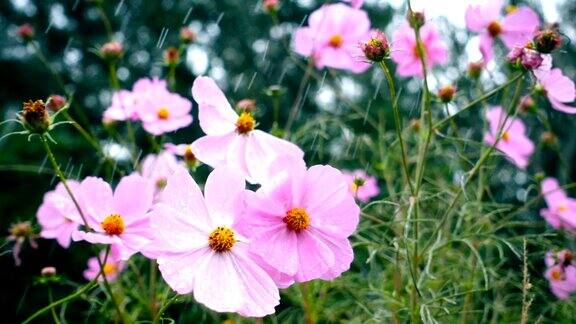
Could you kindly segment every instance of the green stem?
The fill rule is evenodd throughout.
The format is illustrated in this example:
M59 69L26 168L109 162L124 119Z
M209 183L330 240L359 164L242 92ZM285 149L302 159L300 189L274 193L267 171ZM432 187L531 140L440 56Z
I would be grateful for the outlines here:
M402 134L402 123L399 111L398 105L398 101L396 95L394 80L387 66L384 61L379 64L385 75L387 80L391 98L394 117L395 123L395 127L401 151L401 156L402 164L405 176L410 189L411 194L414 195L414 188L411 181L408 167L406 151L404 140Z
M64 304L77 298L86 292L90 290L98 285L95 278L90 282L83 287L79 289L74 293L54 302L39 310L22 322L24 324L30 323L33 320L54 308L60 305Z
M159 310L156 314L156 315L153 319L152 323L155 324L156 324L159 322L160 318L170 305L176 301L179 296L180 295L175 295L167 301Z
M170 89L174 91L176 86L176 64L169 64L168 71L168 82Z
M56 307L52 307L50 310L54 321L56 324L60 324L60 321L56 313ZM48 287L48 291L49 301L50 304L53 304L52 288L50 287Z
M109 62L108 64L109 78L110 85L113 90L117 90L120 89L120 85L118 80L117 73L116 63L114 62Z
M311 75L314 64L312 59L310 59L306 70L302 79L294 102L289 113L288 119L285 128L285 135L288 135L293 122L296 119L301 102L303 99L302 97L303 95Z
M98 11L107 33L109 39L112 40L113 34L112 27L107 15L101 3L98 3L97 5Z
M309 283L301 283L297 286L299 286L302 296L302 300L304 312L304 320L306 324L312 324L316 323L315 315L311 306L311 300Z
M155 260L150 260L150 284L149 282L150 288L150 308L151 316L153 319L157 317L156 297L157 265Z

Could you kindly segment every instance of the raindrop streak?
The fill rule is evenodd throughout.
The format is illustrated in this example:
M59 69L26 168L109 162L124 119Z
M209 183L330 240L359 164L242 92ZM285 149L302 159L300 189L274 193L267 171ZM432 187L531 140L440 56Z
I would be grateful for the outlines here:
M367 106L366 111L363 122L363 126L365 125L369 114L372 103L372 100L369 100Z
M81 176L81 172L83 168L83 163L81 163L78 170L77 175L75 178L77 180L79 180Z
M282 82L287 72L288 68L288 66L284 66L283 70L282 71L278 80L277 84L282 84Z
M267 41L265 47L262 59L262 61L265 61L269 46L269 41Z
M308 16L309 15L305 15L302 20L299 26L300 27L302 27L304 24Z
M324 85L327 73L328 72L324 71L322 79L319 87L319 92L320 90L321 89L322 89Z
M355 141L354 149L352 154L352 158L355 159L357 157L358 149L360 145L361 141L360 142L360 138L356 138L358 139Z
M80 1L81 0L76 0L72 7L72 11L76 11L78 5Z
M169 30L169 28L163 28L160 35L157 45L157 48L161 48L163 45Z
M53 23L51 20L47 27L44 33L46 34L51 30Z
M120 10L124 4L125 0L121 0L117 6L114 13L114 16L117 16L119 14Z
M47 155L43 160L38 170L38 172L39 174L43 172L45 165L47 161Z
M219 24L221 21L224 15L224 12L222 12L218 17L216 21L216 25L220 25Z
M193 9L193 7L190 7L185 16L182 22L183 25L185 25Z
M376 99L377 95L378 95L379 91L382 81L383 80L379 79L375 89L373 99Z
M234 87L234 92L236 92L243 79L244 75L244 73L241 73Z
M254 73L251 79L247 88L249 90L251 87L253 83L258 72L254 72Z
M63 50L63 53L66 53L69 49L72 44L72 43L74 39L72 36L71 39L70 37L66 45Z

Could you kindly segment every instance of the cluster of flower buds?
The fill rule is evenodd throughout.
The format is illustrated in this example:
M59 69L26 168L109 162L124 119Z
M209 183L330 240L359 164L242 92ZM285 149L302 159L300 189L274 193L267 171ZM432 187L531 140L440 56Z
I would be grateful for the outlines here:
M485 63L481 61L477 62L472 62L468 64L468 75L473 79L478 79L480 76L485 66Z
M553 24L545 27L538 32L536 34L532 41L524 46L514 46L507 56L507 60L515 67L523 67L532 70L539 68L542 64L544 60L544 56L559 48L562 43L562 39L558 30L558 24Z
M49 129L51 124L51 119L49 114L46 108L46 104L42 100L38 100L34 101L31 100L23 103L23 108L20 117L21 121L24 126L30 133L37 134L42 134L46 133Z
M386 36L383 32L379 30L375 30L371 38L366 42L361 44L361 48L367 60L373 62L380 62L389 57L390 53L390 45Z
M113 62L118 60L123 56L124 52L123 44L117 41L113 41L106 43L101 46L99 52L100 56L106 61L111 62Z

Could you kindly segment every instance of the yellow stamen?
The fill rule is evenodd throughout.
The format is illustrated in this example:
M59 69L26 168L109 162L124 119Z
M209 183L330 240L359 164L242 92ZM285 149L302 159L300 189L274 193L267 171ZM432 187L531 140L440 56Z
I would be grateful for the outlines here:
M168 118L170 114L168 109L164 107L162 107L158 109L157 113L157 117L160 119L164 120L168 119Z
M310 226L310 220L309 216L304 208L291 208L287 213L283 220L286 224L289 229L294 231L299 232L306 229Z
M496 37L501 34L502 30L502 28L501 24L497 21L493 21L487 26L487 30L491 37Z
M341 46L343 42L343 37L339 34L334 34L329 40L329 45L335 48L337 48Z
M208 242L209 247L215 252L221 253L230 251L236 242L235 236L234 232L230 229L226 227L218 227L209 235Z
M242 112L237 120L236 125L236 131L240 134L246 134L253 130L255 126L255 120L251 113L247 112Z
M102 228L105 232L106 234L111 235L119 235L123 233L125 229L125 224L123 219L121 215L119 214L111 214L104 219L101 224Z

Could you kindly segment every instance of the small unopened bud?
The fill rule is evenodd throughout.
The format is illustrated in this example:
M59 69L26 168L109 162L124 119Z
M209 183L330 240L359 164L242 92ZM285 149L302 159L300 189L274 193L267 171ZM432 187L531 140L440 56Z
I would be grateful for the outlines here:
M45 267L41 269L41 275L44 277L53 277L55 276L57 272L55 267L49 266L50 267Z
M381 62L390 55L390 46L388 40L386 36L383 32L379 30L375 30L371 38L366 42L361 44L361 48L367 60L374 62Z
M256 101L252 99L242 99L236 104L236 108L239 110L243 111L252 112L256 109Z
M452 85L446 85L441 88L438 92L438 96L443 103L448 103L452 101L456 92L456 87Z
M34 233L33 229L31 225L30 221L25 221L23 222L12 224L9 230L10 234L10 236L16 239L24 239L32 237Z
M545 144L550 146L555 144L556 140L556 136L551 132L545 131L547 132L543 132L541 136L541 141Z
M282 93L283 91L281 86L277 85L272 85L266 89L265 94L272 97L279 97Z
M529 46L519 47L521 46L514 46L511 51L507 54L506 58L512 66L517 67L521 66L527 69L535 69L539 67L542 63L543 59L540 53L533 49Z
M419 132L421 128L421 125L419 120L417 119L411 119L409 123L410 128L416 132Z
M541 183L546 177L546 173L545 175L543 172L539 172L534 175L536 176L534 176L537 183Z
M17 32L17 34L23 41L28 42L32 40L34 36L34 28L29 24L24 24L20 26L19 25Z
M408 10L407 17L409 24L413 29L420 29L425 23L425 16L423 12L417 12L410 10Z
M180 37L181 42L185 44L189 44L195 41L196 37L196 35L192 29L188 27L183 27L180 31L179 37Z
M23 103L23 109L21 113L21 120L25 128L32 133L41 134L47 132L50 126L51 122L50 117L46 108L45 103L41 100L31 101L32 100Z
M468 73L470 77L474 79L478 79L480 76L484 68L484 63L482 62L470 62L468 66Z
M179 62L180 58L180 54L178 49L174 47L170 47L165 50L163 54L165 62L168 65L177 65Z
M271 13L275 13L278 11L279 5L279 0L263 0L262 3L263 7L265 11Z
M186 146L183 156L185 163L186 161L187 166L191 168L195 168L197 166L198 162L198 161L190 146Z
M548 26L543 29L537 33L533 40L536 50L541 53L550 53L555 50L561 47L562 43L562 39L560 34L558 30L558 24L554 24L549 26Z
M63 108L66 104L67 102L65 97L58 95L51 95L48 99L46 103L46 108L50 110L51 111L56 112Z
M527 95L522 98L519 105L519 111L524 113L533 112L536 110L536 106L535 102L531 96Z
M121 58L124 52L123 51L123 44L117 41L111 41L101 46L100 50L100 54L103 59L107 61L115 61Z

